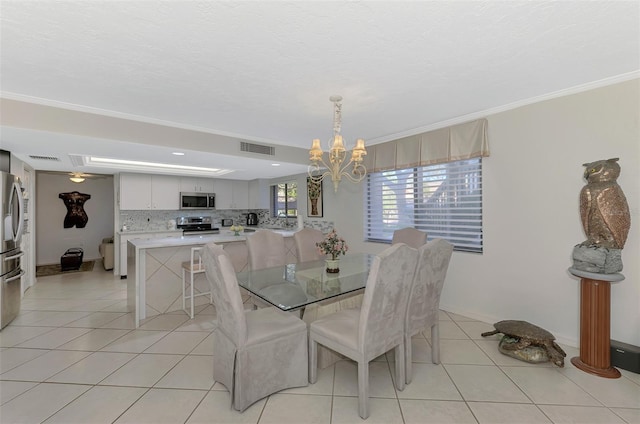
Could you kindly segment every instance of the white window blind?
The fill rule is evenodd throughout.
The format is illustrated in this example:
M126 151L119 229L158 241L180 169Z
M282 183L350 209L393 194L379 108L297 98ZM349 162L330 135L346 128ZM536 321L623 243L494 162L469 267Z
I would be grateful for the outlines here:
M482 252L482 162L481 158L463 160L419 167L370 173L367 178L365 229L366 240L385 242L391 241L394 230L406 227L414 227L426 232L429 240L439 238L447 240L453 244L456 250Z

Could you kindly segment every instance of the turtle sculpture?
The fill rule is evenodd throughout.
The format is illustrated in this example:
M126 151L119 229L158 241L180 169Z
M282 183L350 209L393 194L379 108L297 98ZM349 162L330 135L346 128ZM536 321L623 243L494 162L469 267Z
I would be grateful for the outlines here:
M543 362L550 361L559 367L564 367L564 358L566 354L560 346L554 341L555 337L547 330L525 321L513 320L504 320L494 324L495 330L480 334L485 337L500 333L504 334L498 346L501 353L522 360L529 362Z

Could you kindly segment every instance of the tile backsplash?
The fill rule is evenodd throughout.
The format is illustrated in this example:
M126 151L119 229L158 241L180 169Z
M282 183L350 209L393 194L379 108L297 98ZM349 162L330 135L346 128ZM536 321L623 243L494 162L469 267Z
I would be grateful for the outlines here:
M259 227L276 227L289 228L293 229L297 228L297 219L293 218L282 218L270 217L269 210L264 210L204 210L200 211L134 210L122 211L119 216L120 220L120 230L125 224L128 231L162 231L168 229L168 222L182 216L192 217L195 216L211 216L213 227L221 227L221 219L232 219L234 224L245 225L248 212L254 212L258 214ZM321 230L323 233L327 233L333 226L333 221L313 220L303 220L304 226Z

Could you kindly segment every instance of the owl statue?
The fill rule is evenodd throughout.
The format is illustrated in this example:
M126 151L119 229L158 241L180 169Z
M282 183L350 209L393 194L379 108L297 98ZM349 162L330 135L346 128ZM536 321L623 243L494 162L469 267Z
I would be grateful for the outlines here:
M626 198L621 188L616 181L620 173L620 167L617 162L617 158L582 164L586 167L584 174L587 183L580 192L580 210L581 220L588 239L580 245L620 249L624 247L630 226L630 213Z

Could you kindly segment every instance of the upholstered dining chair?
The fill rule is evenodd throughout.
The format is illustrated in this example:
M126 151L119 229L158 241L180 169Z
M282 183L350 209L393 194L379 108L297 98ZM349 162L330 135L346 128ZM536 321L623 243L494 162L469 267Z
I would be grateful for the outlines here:
M411 383L412 377L412 350L411 341L413 336L430 327L431 332L431 343L432 363L440 364L439 323L438 319L440 298L453 249L453 245L443 239L435 239L422 246L418 250L418 262L413 283L410 290L408 305L406 310L404 351L405 355L405 380L407 384Z
M286 265L286 253L284 239L282 235L270 230L259 230L246 238L246 243L248 251L249 265L250 269L255 270L278 266Z
M286 253L284 239L282 235L270 230L259 230L246 238L246 245L248 252L248 265L251 270L258 270L273 267L286 265ZM254 295L249 295L254 308L271 306L271 305Z
M320 230L309 228L304 228L294 233L294 239L298 263L323 259L327 256L319 252L316 243L321 243L324 239L324 235Z
M358 408L360 417L366 419L369 415L369 362L393 348L395 352L396 387L400 390L404 389L405 383L404 370L404 322L409 290L414 276L417 259L417 251L401 243L386 249L374 258L368 276L361 308L345 309L312 322L309 331L309 382L314 383L317 378L317 350L318 344L326 346L357 362L358 370Z
M338 299L332 299L319 303L308 305L305 309L303 316L303 320L309 324L322 317L337 312L341 310L360 306L362 294L357 293L352 295L342 296ZM294 240L297 254L298 262L304 262L325 259L326 255L319 252L316 243L324 241L324 234L317 229L305 228L298 231L294 234ZM331 365L345 357L323 346L318 346L317 359L319 368L323 369Z
M218 325L214 331L213 378L224 385L230 393L233 408L241 412L258 400L283 389L308 385L308 359L307 326L303 321L293 315L273 307L244 311L239 288L234 269L227 252L212 242L204 246L203 259L207 277L212 282Z
M421 246L425 244L427 240L427 233L416 229L412 227L406 227L406 228L395 230L393 234L392 240L392 244L400 243L400 242L404 243L413 248L417 249Z

